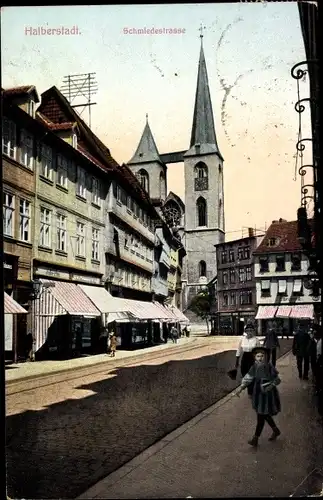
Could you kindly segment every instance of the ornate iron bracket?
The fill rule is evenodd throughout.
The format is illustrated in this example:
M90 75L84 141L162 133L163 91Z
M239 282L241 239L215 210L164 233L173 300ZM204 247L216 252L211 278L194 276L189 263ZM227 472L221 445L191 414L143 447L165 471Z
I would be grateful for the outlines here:
M304 138L300 140L299 140L296 145L296 149L301 152L305 150L306 147L304 143L303 145L303 142L308 141L313 142L313 139L311 138Z
M306 60L298 63L293 66L291 70L291 75L293 78L298 80L304 77L308 72L308 68L304 69L299 68L304 65L307 65L307 67L312 65L316 65L318 64L318 60L316 59L312 59L314 60Z
M296 102L294 107L297 112L300 113L304 112L305 108L306 109L304 105L302 104L303 102L314 103L315 101L314 99L310 98L304 98Z

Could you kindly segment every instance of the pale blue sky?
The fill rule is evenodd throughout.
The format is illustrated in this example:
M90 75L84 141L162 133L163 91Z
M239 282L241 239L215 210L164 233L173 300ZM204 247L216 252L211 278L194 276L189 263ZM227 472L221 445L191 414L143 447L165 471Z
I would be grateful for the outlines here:
M244 3L238 4L186 4L103 6L9 7L2 9L1 25L2 33L2 87L30 84L34 84L40 94L55 84L60 89L65 75L95 72L99 88L92 111L92 129L107 145L118 162L127 162L134 153L144 127L146 112L160 153L189 148L200 43L198 30L201 22L206 26L204 34L204 47L219 146L225 161L224 166L226 227L228 231L250 225L261 227L280 217L294 220L300 200L300 180L293 181L295 166L294 154L298 127L298 116L293 106L297 99L296 82L290 75L290 68L305 57L296 2ZM25 34L25 27L47 26L51 28L77 26L82 34L71 36L31 36ZM184 172L182 163L168 167L168 188L184 198ZM185 35L125 35L122 28L145 28L185 28ZM305 112L304 134L308 136L309 114ZM308 94L307 81L300 87L305 98ZM226 90L238 79L225 101ZM81 116L87 120L87 111Z

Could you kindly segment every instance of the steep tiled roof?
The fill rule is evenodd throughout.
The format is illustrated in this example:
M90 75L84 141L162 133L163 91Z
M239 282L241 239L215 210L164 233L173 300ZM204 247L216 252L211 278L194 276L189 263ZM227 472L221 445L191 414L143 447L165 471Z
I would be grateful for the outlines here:
M301 251L302 247L298 240L298 221L278 221L271 224L259 246L254 250L253 254L262 254L282 252L292 252ZM313 219L308 221L311 227L313 224Z
M50 128L55 131L56 130L70 130L74 127L75 123L71 122L66 122L64 123L56 124L52 124L51 123Z
M23 86L14 87L7 89L3 89L2 87L2 94L7 97L17 97L30 94L30 93L35 92L35 94L37 98L37 102L39 102L39 97L35 86L33 85L27 85Z

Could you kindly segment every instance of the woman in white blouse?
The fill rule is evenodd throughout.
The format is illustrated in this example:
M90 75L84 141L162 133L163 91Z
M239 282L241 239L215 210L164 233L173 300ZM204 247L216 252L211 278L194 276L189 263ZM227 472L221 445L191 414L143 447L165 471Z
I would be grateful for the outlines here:
M258 338L257 340L255 328L250 324L246 324L244 332L239 341L238 348L236 354L236 368L238 368L240 360L240 366L241 376L244 377L248 372L254 362L254 357L251 351L256 347L262 346ZM247 389L249 395L252 395L253 388L253 384L250 384Z

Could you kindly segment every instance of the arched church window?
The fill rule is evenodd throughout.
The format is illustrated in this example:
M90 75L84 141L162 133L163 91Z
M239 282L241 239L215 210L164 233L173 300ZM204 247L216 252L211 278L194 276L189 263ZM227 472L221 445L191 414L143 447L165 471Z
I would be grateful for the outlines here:
M140 171L139 169L138 175L140 183L143 188L149 195L149 177L148 173L145 169L141 169Z
M180 226L181 224L181 213L180 209L177 204L177 203L172 200L169 200L164 207L164 212L167 223L170 227Z
M202 260L199 263L199 277L206 277L206 262Z
M200 162L195 165L194 170L194 174L195 180L194 178L195 186L195 191L207 190L208 188L208 169L205 163L201 162Z
M166 196L166 181L164 172L160 172L159 190L160 198L160 199L165 200Z
M199 227L203 226L207 226L207 204L206 200L202 197L199 197L196 204L197 210L197 222Z

